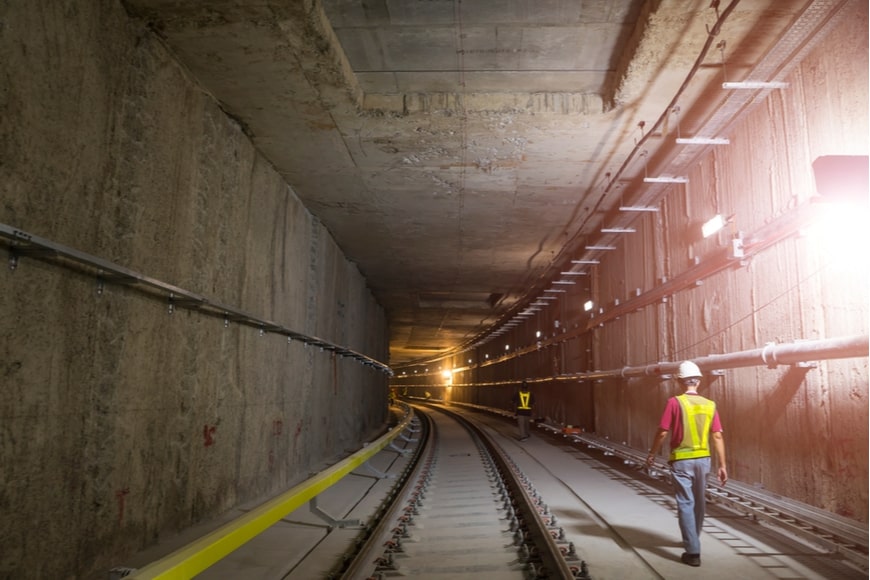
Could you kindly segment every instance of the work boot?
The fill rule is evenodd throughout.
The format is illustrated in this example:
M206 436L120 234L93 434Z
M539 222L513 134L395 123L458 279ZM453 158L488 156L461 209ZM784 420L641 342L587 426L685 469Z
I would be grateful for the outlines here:
M701 560L699 554L691 554L684 552L681 556L681 561L689 566L698 567L701 565Z

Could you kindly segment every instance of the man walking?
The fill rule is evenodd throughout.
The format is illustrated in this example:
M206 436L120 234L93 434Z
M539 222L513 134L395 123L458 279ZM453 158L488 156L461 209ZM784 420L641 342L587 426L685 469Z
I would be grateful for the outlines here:
M680 530L685 551L681 556L681 561L691 566L700 566L700 535L705 514L705 500L706 480L711 464L710 441L715 452L718 465L718 479L723 486L727 481L727 473L724 442L721 425L715 403L699 395L697 391L702 375L698 366L689 360L679 364L677 378L685 389L684 394L669 398L646 462L647 467L651 467L659 450L670 432L671 436L669 462L671 466Z
M529 389L527 382L523 381L518 393L512 398L515 406L518 423L519 440L523 441L529 438L529 425L532 413L532 407L534 403L534 398Z

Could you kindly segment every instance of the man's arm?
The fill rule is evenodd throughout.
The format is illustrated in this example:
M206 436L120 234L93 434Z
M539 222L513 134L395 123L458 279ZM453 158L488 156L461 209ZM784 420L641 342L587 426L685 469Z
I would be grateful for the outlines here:
M711 434L714 452L715 450L718 466L718 477L720 484L724 486L728 480L724 438L721 432L714 432Z
M664 429L659 428L655 436L649 453L646 460L647 467L651 467L659 450L667 437L668 431Z

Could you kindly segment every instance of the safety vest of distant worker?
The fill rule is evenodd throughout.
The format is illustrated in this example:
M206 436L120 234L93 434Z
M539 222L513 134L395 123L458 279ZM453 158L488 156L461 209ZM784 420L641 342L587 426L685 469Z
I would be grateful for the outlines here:
M714 402L698 395L690 395L684 394L676 397L681 407L683 433L682 440L678 446L670 452L670 461L706 457L710 456L709 443L709 432L716 410L716 406Z
M529 415L531 410L531 392L526 390L520 390L517 394L518 396L517 403L517 408L518 414Z

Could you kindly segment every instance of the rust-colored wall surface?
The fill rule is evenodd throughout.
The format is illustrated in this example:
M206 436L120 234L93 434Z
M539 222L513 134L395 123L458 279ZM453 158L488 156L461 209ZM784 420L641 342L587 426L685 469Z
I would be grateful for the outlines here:
M170 313L167 303L122 285L106 284L100 295L95 278L24 255L15 270L3 267L0 277L0 578L100 578L134 552L247 501L252 502L281 492L381 429L386 418L386 374L280 336L180 308ZM255 151L242 129L191 81L150 31L128 19L119 2L40 2L6 4L0 47L0 222L103 259L260 317L386 361L386 320L357 269L346 260L327 231L309 213L270 164Z
M597 328L598 366L605 369L731 353L782 343L863 335L868 333L868 242L866 221L855 225L850 218L866 214L867 198L853 199L834 223L833 233L822 228L826 215L837 210L836 204L817 200L812 163L821 155L868 155L868 75L867 6L858 6L788 75L788 89L773 91L741 122L729 130L730 145L712 148L689 174L689 184L674 187L665 195L661 213L650 215L627 246L623 262L602 264L601 300L625 297L624 289L645 288L651 277L673 279L695 264L709 262L736 237L763 244L787 231L790 217L807 211L814 217L808 225L785 235L739 264L682 289L664 301ZM726 370L721 376L706 376L701 392L717 401L724 426L731 478L858 520L867 521L868 393L868 359L824 360L810 367L776 365ZM665 398L680 392L674 380L606 381L595 389L597 432L640 449L649 448ZM718 212L733 219L721 233L702 240L699 225Z
M853 1L828 22L828 31L789 53L784 89L752 93L722 124L723 134L701 136L729 138L730 143L699 150L686 164L688 184L670 185L661 195L650 194L628 179L618 186L625 199L654 199L654 211L645 212L598 263L590 262L555 302L513 326L506 325L461 355L419 365L394 378L393 384L415 396L425 389L437 398L448 393L436 364L453 370L450 399L509 409L511 395L521 380L531 379L539 396L535 415L556 424L574 424L643 452L649 448L667 398L680 392L678 385L655 370L659 363L760 351L768 345L795 345L867 338L870 315L870 278L867 191L847 200L817 193L813 164L820 156L861 156L865 165L870 146L868 111L868 6ZM868 354L848 351L813 359L811 354L794 366L765 361L709 369L701 392L717 401L725 428L731 478L859 521L868 521ZM727 81L727 69L709 62L698 70L699 82L710 83L708 98L726 100L717 77ZM725 229L704 239L701 224L718 213L729 219ZM680 128L676 108L656 140L677 138ZM629 367L647 367L645 374L623 375ZM739 47L726 50L726 55L740 55ZM586 299L594 305L588 313L583 309Z

